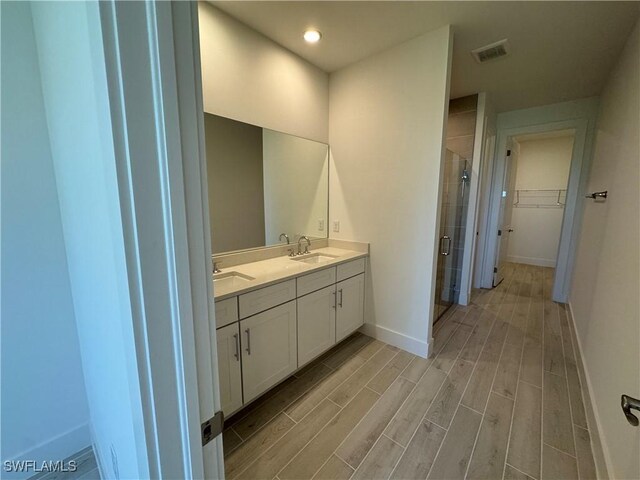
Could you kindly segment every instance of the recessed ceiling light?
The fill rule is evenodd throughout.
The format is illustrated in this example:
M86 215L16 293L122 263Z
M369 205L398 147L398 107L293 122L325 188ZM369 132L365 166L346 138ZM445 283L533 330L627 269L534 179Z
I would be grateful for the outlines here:
M306 31L305 32L303 36L305 41L309 43L316 43L320 40L322 36L321 32L311 29Z

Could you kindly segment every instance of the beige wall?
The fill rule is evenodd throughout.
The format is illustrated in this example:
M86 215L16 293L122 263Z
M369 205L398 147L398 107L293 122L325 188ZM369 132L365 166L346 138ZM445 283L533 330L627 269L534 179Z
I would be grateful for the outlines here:
M594 407L611 478L623 479L640 479L640 428L634 428L627 423L620 408L620 395L626 393L640 399L640 311L638 297L640 290L640 233L639 220L640 150L639 146L640 76L640 28L637 24L616 67L611 74L602 96L593 161L588 182L588 191L608 190L609 196L605 202L586 200L570 298L570 302L589 382Z
M206 112L325 143L328 143L328 74L205 2L199 2L199 8L204 107Z
M574 137L570 136L525 140L519 141L520 147L516 185L516 189L566 189L569 173L573 149Z
M209 206L212 252L217 253L262 246L265 244L264 201L263 176L263 141L261 128L214 115L205 114L205 135L208 177Z
M330 80L330 139L332 162L330 177L330 221L340 220L340 233L329 232L332 238L359 240L371 243L371 256L366 283L366 321L369 329L385 340L415 352L425 353L430 336L435 248L438 219L439 189L447 109L452 37L449 27L444 27L382 52L332 74Z
M512 208L511 226L515 230L510 235L507 257L507 261L551 267L555 267L564 211L563 208L523 208ZM547 138L519 141L519 153L517 159L517 170L515 184L516 190L566 190L569 176L574 140L572 135L563 137ZM521 201L522 205L539 203L545 205L554 204L557 199L557 192L522 192Z

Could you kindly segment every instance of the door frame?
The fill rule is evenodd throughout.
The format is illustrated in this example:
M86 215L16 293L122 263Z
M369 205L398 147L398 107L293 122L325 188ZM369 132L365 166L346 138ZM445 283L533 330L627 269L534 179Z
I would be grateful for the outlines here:
M479 238L476 234L480 220L481 193L485 179L483 173L489 156L486 150L491 141L487 96L486 91L478 94L476 121L474 135L473 154L470 160L471 179L469 187L469 201L467 213L463 257L461 265L462 270L459 297L459 304L468 305L471 299L471 289L474 284L473 277L474 265L476 261L476 249Z
M217 370L217 361L206 172L197 2L124 2L109 0L99 4L106 68L118 185L135 336L135 354L141 379L140 388L145 436L151 478L225 478L221 435L202 447L201 423L220 409Z
M554 301L566 303L568 299L572 270L575 256L582 206L578 199L584 188L584 182L590 161L589 122L588 118L574 118L568 120L498 129L495 154L490 185L490 200L488 210L488 227L485 233L485 247L482 270L482 288L492 288L493 276L497 246L497 235L499 219L499 204L502 187L501 180L504 173L508 139L520 135L541 133L571 129L575 131L574 144L571 161L566 200L562 223L552 295Z
M500 205L498 208L498 232L500 232L496 238L496 249L494 259L492 282L492 287L497 287L504 279L504 275L496 284L496 276L500 274L500 257L504 254L506 259L506 252L503 252L504 247L507 252L510 238L511 222L513 213L511 208L509 211L511 215L508 226L505 222L504 215L507 211L508 207L508 203L505 203L503 214L502 222L500 222ZM503 196L505 184L509 190L512 185L512 181L513 170L506 172L507 160L512 164L510 168L514 169L513 162L516 162L515 168L517 169L517 164L518 154L515 150L514 143L507 139L507 149L504 156L505 167L503 170L503 177L500 190L501 190L500 201L504 198L505 202L513 201L509 193L504 197ZM509 177L507 179L507 173L509 173Z

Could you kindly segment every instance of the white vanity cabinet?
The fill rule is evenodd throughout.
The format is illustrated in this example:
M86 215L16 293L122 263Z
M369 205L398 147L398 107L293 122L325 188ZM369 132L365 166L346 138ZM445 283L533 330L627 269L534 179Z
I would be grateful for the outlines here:
M354 331L364 324L364 274L362 273L337 283L336 288L336 341L340 341Z
M297 369L297 342L296 301L294 300L240 321L240 325L242 349L242 379L245 404L287 377Z
M362 258L321 269L215 302L217 332L218 360L222 409L227 417L289 376L303 366L358 329L364 322L364 276L365 262Z
M229 415L243 406L242 387L241 353L239 324L237 322L218 329L217 330L217 351L221 407L225 415Z
M298 327L298 362L301 367L330 348L336 343L336 288L335 284L306 295L297 299Z

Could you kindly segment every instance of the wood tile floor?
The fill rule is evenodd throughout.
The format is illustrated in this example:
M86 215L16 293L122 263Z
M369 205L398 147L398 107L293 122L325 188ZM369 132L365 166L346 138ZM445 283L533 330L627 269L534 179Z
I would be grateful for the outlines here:
M310 479L587 479L596 478L578 372L574 335L564 307L549 300L554 269L510 264L504 281L496 289L476 292L471 306L454 308L435 327L433 356L426 360L360 334L353 336L229 420L224 433L226 478L295 480Z

